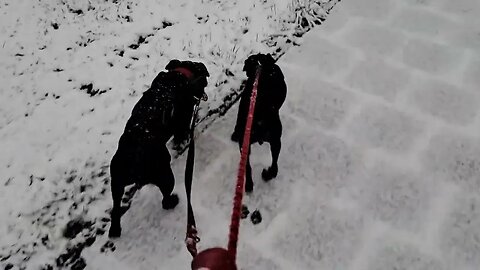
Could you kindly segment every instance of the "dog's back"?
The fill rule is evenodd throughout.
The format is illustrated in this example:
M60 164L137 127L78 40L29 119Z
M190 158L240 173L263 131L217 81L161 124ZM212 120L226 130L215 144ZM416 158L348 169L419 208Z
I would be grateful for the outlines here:
M279 66L275 62L273 58L269 55L258 54L249 57L245 62L244 71L246 71L248 79L246 81L244 90L241 97L235 132L237 136L243 134L249 107L251 95L255 78L258 62L262 66L258 86L256 103L254 115L254 120L252 128L252 143L266 141L270 141L270 136L280 137L282 128L279 116L279 111L286 98L287 92L287 86L285 82L284 76Z
M123 136L131 137L136 139L136 141L148 141L153 140L160 144L165 144L174 132L172 127L174 122L173 113L175 100L175 91L178 92L185 87L186 81L182 76L177 73L160 72L154 80L150 89L144 92L141 98L133 108L131 116L127 122Z
M112 174L123 174L124 177L117 177L117 179L122 179L131 183L137 183L142 185L154 180L163 174L163 167L169 167L170 159L170 155L165 145L173 134L175 129L174 127L177 122L173 114L176 95L174 91L179 91L186 85L186 80L179 73L165 72L161 72L157 76L148 90L144 92L142 96L133 109L131 115L126 124L124 132L120 138L117 151L114 156L111 163L111 170Z
M262 171L262 177L266 182L276 177L278 173L278 162L281 146L282 126L279 111L286 98L287 92L287 86L282 71L270 54L256 54L248 57L245 61L244 70L248 79L241 97L237 119L234 131L231 137L233 141L238 142L241 148L245 131L245 126L248 114L251 96L258 67L261 67L258 85L256 102L250 138L250 144L268 142L270 146L272 157L272 163L270 167L266 168ZM249 154L246 161L246 172L245 191L249 192L253 191L253 182Z
M286 98L287 92L287 87L285 81L284 76L280 68L277 64L272 63L268 65L262 65L261 75L259 81L258 102L261 105L266 105L271 106L271 111L278 112L283 104ZM260 106L260 109L265 108L265 106Z

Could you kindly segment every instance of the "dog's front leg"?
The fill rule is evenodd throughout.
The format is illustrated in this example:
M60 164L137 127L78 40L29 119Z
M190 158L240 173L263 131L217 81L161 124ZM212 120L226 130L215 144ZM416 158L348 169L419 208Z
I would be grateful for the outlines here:
M173 172L169 164L165 164L164 166L169 166L166 170L166 172L160 180L157 185L160 189L163 196L162 205L163 209L169 210L175 208L179 202L179 198L177 194L173 193L174 186L175 184L175 180Z
M121 233L121 217L122 213L121 204L122 197L124 193L124 186L120 183L116 183L112 181L111 186L112 195L113 203L113 207L111 213L111 226L109 232L109 237L120 237Z

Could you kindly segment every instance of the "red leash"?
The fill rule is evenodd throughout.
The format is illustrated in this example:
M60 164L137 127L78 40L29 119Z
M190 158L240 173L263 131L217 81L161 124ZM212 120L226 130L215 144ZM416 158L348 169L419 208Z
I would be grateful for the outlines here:
M185 186L187 201L187 225L185 242L187 249L194 258L197 254L197 249L196 244L200 241L196 227L196 224L193 209L191 203L191 191L193 176L195 151L194 136L195 121L197 116L199 105L199 100L194 108L194 113L190 125L190 139L185 170Z
M246 123L237 178L237 182L235 191L229 236L228 249L218 247L205 250L197 254L196 244L199 240L193 219L193 223L188 222L186 240L187 248L194 258L191 266L193 270L201 269L222 270L236 270L236 257L238 240L243 196L244 192L246 169L246 163L250 146L251 128L252 126L258 86L261 69L260 64L256 71L256 75L250 99L249 111ZM193 215L190 203L190 198L189 194L191 187L191 183L189 183L187 189L187 199L189 206L189 215Z
M240 223L241 215L241 210L244 191L246 168L246 164L250 146L251 128L252 126L258 86L259 78L261 71L261 66L259 65L256 71L256 75L252 90L248 115L244 135L241 153L240 165L239 166L236 186L232 212L230 229L228 247L228 252L235 263L236 259L237 247Z

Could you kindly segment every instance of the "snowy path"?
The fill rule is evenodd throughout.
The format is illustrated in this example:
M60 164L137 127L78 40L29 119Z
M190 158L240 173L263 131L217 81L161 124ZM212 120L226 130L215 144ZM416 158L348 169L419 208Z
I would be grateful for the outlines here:
M453 7L450 1L407 1L403 4L393 0L353 0L340 2L325 24L307 35L302 46L291 49L279 62L286 76L289 92L282 114L284 133L278 178L268 183L259 180L261 169L269 163L268 145L253 147L253 158L255 190L245 201L251 211L258 207L263 215L263 222L255 227L248 219L242 222L239 252L239 264L242 269L347 269L353 270L418 269L426 270L457 269L476 269L480 262L480 82L480 38L478 34L480 3L474 0L457 1ZM184 201L173 213L162 210L158 192L154 187L143 189L136 195L131 209L123 220L124 236L116 242L116 252L98 256L95 248L84 251L90 269L103 269L106 262L119 269L188 269L190 258L182 243L184 232ZM231 204L238 159L237 147L228 140L236 114L236 107L198 138L193 200L202 239L200 249L217 245L226 246ZM183 171L184 159L175 162L178 192L183 195Z

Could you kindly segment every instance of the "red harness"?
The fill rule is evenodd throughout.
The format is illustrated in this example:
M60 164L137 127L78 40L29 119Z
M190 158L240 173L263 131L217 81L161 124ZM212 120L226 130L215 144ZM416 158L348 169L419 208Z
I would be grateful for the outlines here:
M193 72L192 72L188 69L183 67L179 67L172 70L178 72L185 76L189 80L193 78Z

